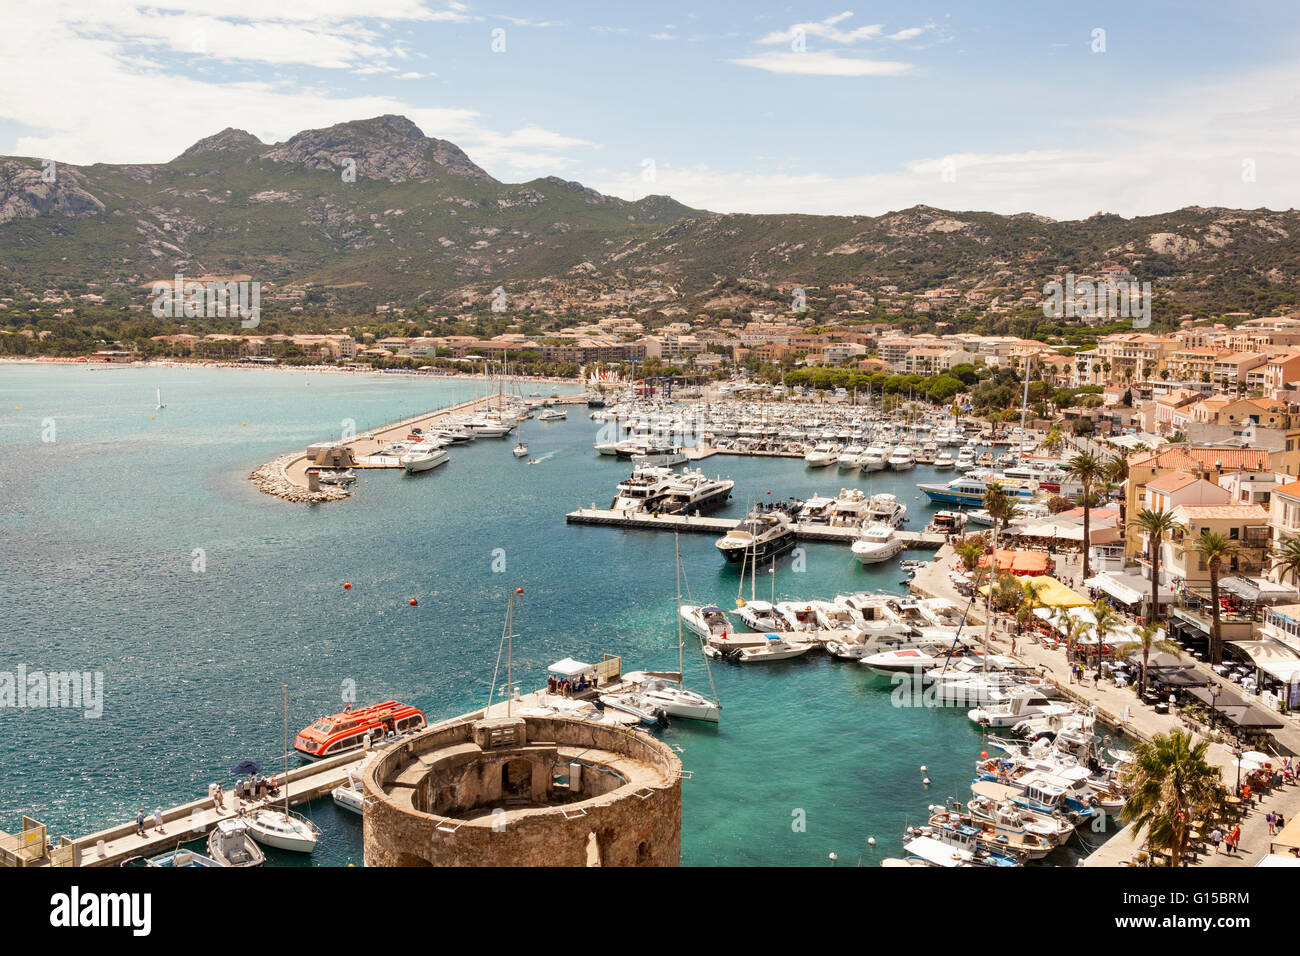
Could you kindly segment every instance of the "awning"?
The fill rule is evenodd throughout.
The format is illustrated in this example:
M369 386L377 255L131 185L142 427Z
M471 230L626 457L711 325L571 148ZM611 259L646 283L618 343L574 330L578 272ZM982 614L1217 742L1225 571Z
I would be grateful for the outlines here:
M1271 853L1300 851L1300 817L1294 817L1286 823L1281 831L1271 839L1270 848Z
M1297 593L1294 589L1260 578L1249 578L1237 575L1220 579L1219 588L1244 600L1256 603L1279 603L1292 600Z
M1260 669L1279 681L1288 685L1300 679L1300 659L1285 661L1270 661L1259 664Z
M997 571L1023 575L1042 575L1047 569L1050 558L1044 551L998 549L993 555ZM989 567L989 555L980 558L979 567L984 568Z
M1044 575L1030 577L1025 583L1035 585L1038 589L1038 604L1049 607L1078 607L1090 605L1092 602L1086 597L1077 593L1054 578Z
M575 677L594 671L594 665L581 662L569 657L548 666L548 672L564 677Z
M1279 641L1269 638L1252 641L1231 641L1227 643L1241 650L1258 666L1263 667L1266 663L1283 662L1295 662L1300 663L1300 656L1291 648Z
M1140 603L1151 598L1151 582L1140 576L1109 573L1101 573L1084 581L1084 585L1103 591L1122 603L1129 605ZM1172 602L1175 598L1173 592L1161 586L1158 590L1158 597L1161 604Z

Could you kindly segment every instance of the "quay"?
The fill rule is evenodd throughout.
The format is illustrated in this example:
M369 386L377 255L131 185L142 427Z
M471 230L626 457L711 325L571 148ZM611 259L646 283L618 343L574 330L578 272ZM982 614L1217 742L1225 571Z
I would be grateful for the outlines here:
M231 789L224 794L225 808L217 811L208 795L163 810L163 830L156 830L152 810L145 806L145 836L140 836L134 819L79 838L63 837L50 849L45 824L24 816L22 828L16 835L0 831L0 867L114 867L136 858L149 858L204 839L220 821L237 817L241 802ZM257 808L283 808L286 798L291 808L329 797L332 790L346 782L349 774L376 753L402 742L386 745L381 741L371 750L358 749L290 769L287 774L276 774L280 795L242 802L246 814ZM544 689L519 694L509 701L497 699L492 705L429 724L434 729L470 719L505 716L515 708L546 707L559 696ZM634 686L622 676L622 658L610 655L592 668L598 679L596 687L566 699L589 700L601 694L622 693Z
M357 436L345 440L323 441L311 447L333 447L348 452L340 460L340 466L360 469L401 467L395 458L378 458L377 453L390 443L405 440L414 427L426 432L448 418L463 414L471 414L493 408L500 400L500 396L488 395L413 416L371 429L362 429ZM249 475L250 479L262 492L296 502L319 503L349 498L350 491L340 486L323 486L316 490L310 489L307 471L320 461L307 448L300 452L286 454L260 466ZM568 395L532 401L532 404L585 404L585 396Z
M566 523L610 526L634 529L675 531L697 533L724 534L740 525L741 519L678 515L628 514L617 510L593 508L580 508L566 515ZM798 540L851 543L860 535L859 529L851 527L836 527L807 523L794 524ZM937 549L945 543L945 536L938 533L900 531L895 532L910 548Z

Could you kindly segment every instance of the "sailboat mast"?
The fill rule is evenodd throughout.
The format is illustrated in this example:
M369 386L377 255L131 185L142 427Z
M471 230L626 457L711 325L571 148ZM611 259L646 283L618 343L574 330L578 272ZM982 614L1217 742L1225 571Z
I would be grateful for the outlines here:
M512 590L508 599L507 622L508 656L506 697L507 701L507 717L511 716L513 690L512 677L513 624L513 609L514 593Z
M1027 399L1030 380L1032 358L1027 355L1025 367L1025 380L1022 403L1021 432L1018 445L1018 457L1023 457L1023 445L1024 441L1027 409Z
M677 620L679 663L678 677L684 680L683 661L683 644L682 621L680 610L681 606L681 566L679 536L675 531L674 537L676 564L677 605L674 611Z
M284 718L284 757L285 777L283 786L285 803L285 813L287 818L289 811L288 776L288 722L287 699L287 684L282 685Z

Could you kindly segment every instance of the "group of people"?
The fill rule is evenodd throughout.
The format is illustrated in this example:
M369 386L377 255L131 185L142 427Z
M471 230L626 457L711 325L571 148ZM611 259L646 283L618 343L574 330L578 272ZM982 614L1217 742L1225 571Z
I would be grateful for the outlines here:
M576 694L580 694L595 686L594 678L590 683L586 677L575 679L549 676L547 684L548 693L559 694L567 697Z
M1222 842L1228 854L1235 854L1239 848L1241 833L1241 828L1238 823L1226 834L1216 826L1210 833L1210 841L1214 848L1214 853L1218 853Z

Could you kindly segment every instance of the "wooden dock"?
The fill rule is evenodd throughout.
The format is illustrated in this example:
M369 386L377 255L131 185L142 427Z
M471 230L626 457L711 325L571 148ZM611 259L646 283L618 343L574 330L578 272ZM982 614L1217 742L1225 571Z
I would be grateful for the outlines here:
M637 514L626 514L621 511L592 508L578 508L566 515L566 523L610 526L633 529L671 531L722 535L741 524L740 519L700 516ZM839 543L852 543L860 534L859 529L851 527L833 527L819 524L802 523L794 525L799 540ZM899 530L898 534L909 548L937 549L946 542L943 534Z

